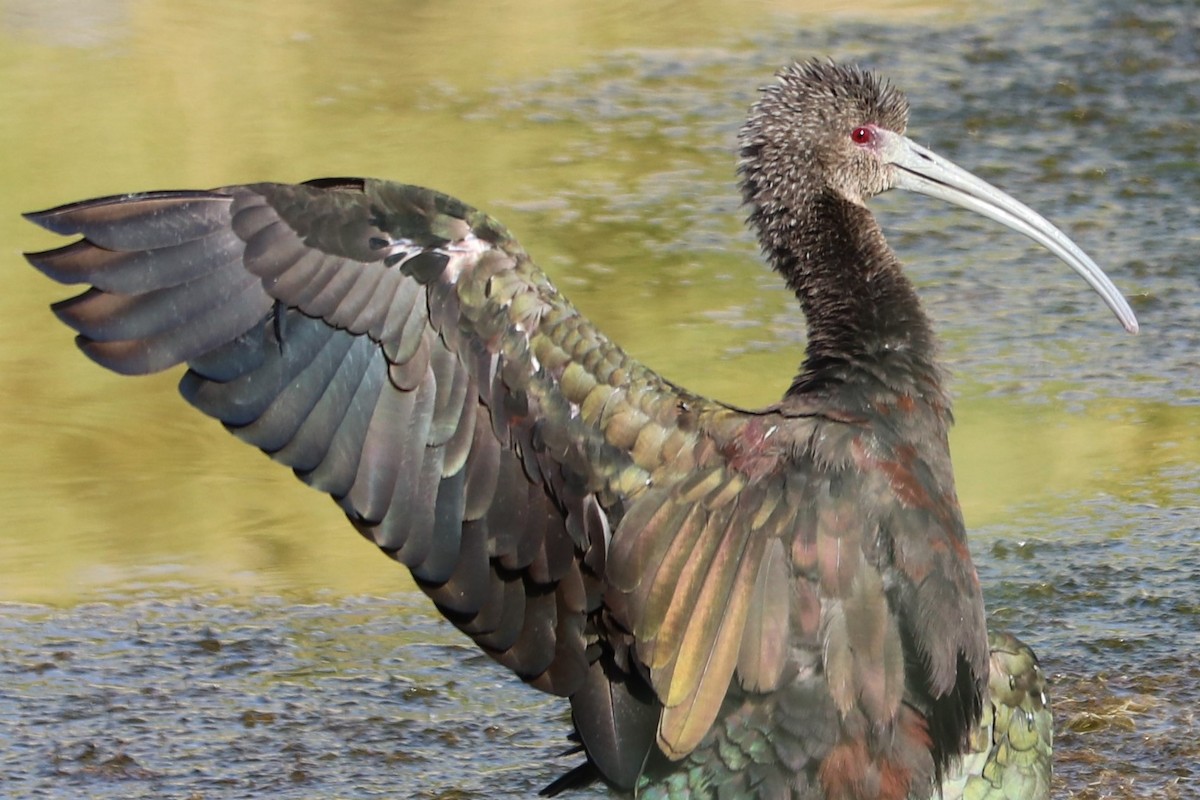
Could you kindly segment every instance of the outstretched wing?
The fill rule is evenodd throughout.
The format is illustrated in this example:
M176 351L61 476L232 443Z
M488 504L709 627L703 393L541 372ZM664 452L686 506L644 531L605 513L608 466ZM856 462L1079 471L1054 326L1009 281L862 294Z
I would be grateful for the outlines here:
M652 742L658 706L640 690L628 649L633 639L602 614L608 545L614 527L650 484L719 456L697 426L678 425L680 413L745 416L684 393L628 358L566 302L499 223L458 201L430 190L371 180L331 179L300 185L261 184L212 190L135 194L86 201L27 216L41 226L82 240L29 258L32 264L59 282L92 284L92 288L53 307L90 358L120 374L148 373L187 363L180 390L191 403L293 470L305 482L332 495L358 530L407 567L444 614L492 656L544 691L573 696L590 719L579 725L592 753L638 751L601 766L611 779L630 784Z
M611 782L632 787L656 738L663 753L679 759L701 746L733 685L751 701L788 686L827 719L799 729L809 761L856 759L861 729L884 741L903 722L902 704L949 728L915 733L954 753L974 717L985 656L979 595L952 498L921 495L922 458L846 414L795 399L761 412L742 412L689 394L635 362L578 315L498 222L458 201L427 189L371 180L333 179L298 185L261 184L198 192L158 192L87 201L29 215L32 222L82 240L28 259L53 279L94 287L54 307L90 358L115 371L137 375L187 363L180 389L189 401L335 499L358 530L407 567L444 614L492 656L541 689L570 697L588 755ZM888 759L887 744L861 751L864 758Z
M47 229L84 239L28 259L55 280L94 287L53 307L92 360L123 374L149 373L187 362L180 390L191 403L293 470L305 482L332 495L359 531L406 566L443 612L490 654L538 687L568 696L578 690L586 670L584 618L598 607L610 518L639 491L678 433L668 425L682 396L601 336L562 298L501 226L472 208L434 191L384 182L340 179L297 185L260 184L200 192L162 192L104 198L28 215Z

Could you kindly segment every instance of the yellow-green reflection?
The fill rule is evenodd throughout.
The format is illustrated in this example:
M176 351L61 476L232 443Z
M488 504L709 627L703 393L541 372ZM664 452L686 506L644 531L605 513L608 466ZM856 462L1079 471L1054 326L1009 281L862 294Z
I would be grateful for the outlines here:
M139 189L345 174L374 175L433 185L498 212L596 323L650 365L703 392L745 405L769 403L780 394L801 357L799 348L762 347L760 331L728 325L728 318L786 315L792 301L781 291L769 289L749 243L741 253L694 258L647 276L622 259L642 243L614 240L612 228L577 219L569 238L540 224L563 186L608 182L624 191L648 190L639 177L658 173L671 141L620 148L621 160L592 161L565 144L599 134L576 123L529 124L522 115L503 116L503 87L581 67L616 49L738 47L738 35L774 26L820 25L842 2L794 3L768 0L647 4L533 3L352 3L112 2L85 4L4 2L0 54L0 171L0 237L5 247L5 291L0 297L0 493L0 599L68 603L107 592L130 593L143 584L346 592L392 592L408 577L353 534L334 505L185 407L174 392L175 375L132 381L107 374L81 357L44 306L65 293L19 263L17 252L54 243L17 218L19 212L87 196ZM994 522L1016 503L1051 506L1065 496L1126 492L1127 475L1198 460L1195 413L1146 405L1098 402L1082 414L966 393L954 442L961 498L972 524ZM853 14L945 20L968 3L854 3ZM653 237L657 221L628 227L629 238ZM732 177L732 157L708 168Z

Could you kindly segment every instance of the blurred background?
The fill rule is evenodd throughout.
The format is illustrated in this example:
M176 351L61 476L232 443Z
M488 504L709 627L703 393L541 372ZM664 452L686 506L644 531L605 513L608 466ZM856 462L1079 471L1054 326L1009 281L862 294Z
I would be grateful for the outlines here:
M19 214L95 195L357 174L437 187L502 219L570 298L628 351L677 382L732 403L757 406L778 399L803 356L803 320L744 232L734 176L736 133L757 90L787 60L818 55L855 61L888 76L911 97L910 135L1040 210L1090 252L1132 300L1144 331L1131 338L1068 268L1002 227L926 198L885 196L872 203L941 332L957 405L953 446L959 492L993 621L1033 643L1052 679L1059 727L1058 789L1067 797L1185 797L1196 775L1200 681L1200 340L1200 14L1191 0L1021 0L996 13L956 0L614 2L293 2L249 5L222 0L0 0L0 235L5 283L0 310L0 793L9 796L525 796L566 768L564 705L512 682L439 620L404 572L353 533L333 504L187 407L175 393L176 373L129 381L84 360L46 306L73 293L27 268L19 253L57 245Z

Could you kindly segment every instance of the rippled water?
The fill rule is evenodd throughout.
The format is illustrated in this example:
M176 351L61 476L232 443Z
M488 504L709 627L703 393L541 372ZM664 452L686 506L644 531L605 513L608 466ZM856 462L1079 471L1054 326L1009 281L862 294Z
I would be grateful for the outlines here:
M12 144L0 150L0 234L9 244L8 287L0 301L0 601L0 761L0 794L14 797L527 796L573 762L558 758L568 726L563 705L518 685L440 622L397 569L353 536L332 507L186 409L170 389L174 378L126 382L87 366L43 305L63 294L19 263L14 251L50 245L16 213L84 196L145 188L363 173L440 186L503 218L571 297L606 331L671 378L737 403L766 403L781 392L799 359L804 325L742 229L733 178L733 138L757 86L790 57L826 53L877 68L910 93L912 136L1041 209L1090 251L1131 296L1144 332L1128 338L1075 276L1001 227L921 198L885 196L873 204L942 332L958 398L954 451L960 491L993 620L1032 642L1055 683L1058 793L1074 798L1195 796L1200 688L1200 395L1200 18L1193 2L1023 3L1009 12L981 17L965 5L890 4L871 15L828 17L773 5L704 3L639 18L641 7L574 8L555 24L518 2L501 5L490 29L453 2L404 20L389 3L349 3L336 15L314 2L249 18L219 4L43 3L0 4L0 98L12 111L0 123Z
M556 701L533 694L428 614L407 610L422 605L416 594L388 598L354 598L304 605L259 596L253 604L231 604L218 597L82 605L59 613L28 606L10 607L1 619L0 714L9 744L0 751L3 796L94 797L462 797L531 796L556 775L547 757L564 749L567 720Z

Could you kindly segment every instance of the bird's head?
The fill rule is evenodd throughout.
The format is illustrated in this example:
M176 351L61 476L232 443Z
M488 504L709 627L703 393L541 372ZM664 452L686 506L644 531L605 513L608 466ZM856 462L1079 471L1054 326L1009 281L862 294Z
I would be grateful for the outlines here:
M1004 224L1047 248L1083 277L1104 300L1129 332L1137 332L1137 321L1126 300L1090 257L1049 221L1009 195L906 137L908 102L903 93L868 72L829 61L810 60L781 69L774 84L764 88L740 134L740 176L743 195L767 250L803 247L794 240L794 232L824 224L812 211L819 204L830 199L863 206L870 197L895 187L946 200Z

